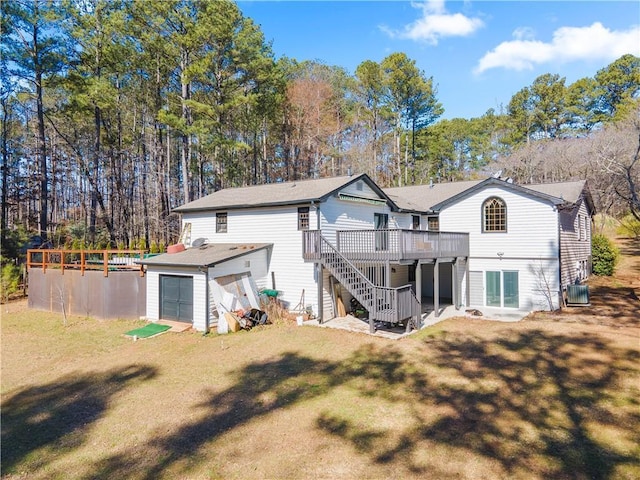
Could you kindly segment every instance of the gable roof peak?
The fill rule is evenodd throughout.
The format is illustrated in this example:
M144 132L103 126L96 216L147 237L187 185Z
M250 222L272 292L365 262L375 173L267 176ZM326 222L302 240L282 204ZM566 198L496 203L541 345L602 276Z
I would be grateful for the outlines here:
M240 187L221 189L206 196L175 208L174 211L180 213L186 212L207 211L292 205L323 201L341 189L362 180L374 191L394 208L396 207L391 200L373 181L365 172L358 175L352 175L287 181Z

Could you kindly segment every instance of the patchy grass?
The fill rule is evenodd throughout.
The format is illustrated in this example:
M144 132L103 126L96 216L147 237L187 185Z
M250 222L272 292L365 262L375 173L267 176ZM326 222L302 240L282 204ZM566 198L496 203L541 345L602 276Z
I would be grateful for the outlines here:
M594 308L535 315L515 324L466 318L450 319L397 342L350 333L283 323L225 336L171 333L135 342L122 335L141 323L133 321L101 321L72 317L65 327L60 315L27 310L24 301L2 306L2 476L8 479L112 479L305 478L572 479L634 479L640 477L640 333L634 269L639 267L637 257L623 260L616 277L594 281L591 291Z

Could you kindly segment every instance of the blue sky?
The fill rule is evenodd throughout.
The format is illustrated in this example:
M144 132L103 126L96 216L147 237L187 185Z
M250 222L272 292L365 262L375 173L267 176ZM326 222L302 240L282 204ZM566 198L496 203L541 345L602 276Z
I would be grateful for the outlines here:
M445 108L444 118L481 116L490 108L506 107L512 95L546 72L566 77L567 85L582 77L591 76L627 52L640 56L640 1L443 1L411 2L398 0L388 1L309 1L237 0L240 11L260 25L267 41L271 41L276 57L286 56L298 60L318 60L330 65L342 66L351 74L365 60L379 61L393 52L405 52L427 76L432 76L438 88L438 98Z

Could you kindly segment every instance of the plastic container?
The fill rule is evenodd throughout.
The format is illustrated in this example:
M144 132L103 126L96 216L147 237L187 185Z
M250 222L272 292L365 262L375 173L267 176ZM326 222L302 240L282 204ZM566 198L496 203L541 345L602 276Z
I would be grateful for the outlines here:
M185 245L181 243L171 245L167 247L167 253L170 254L177 253L181 252L185 250Z

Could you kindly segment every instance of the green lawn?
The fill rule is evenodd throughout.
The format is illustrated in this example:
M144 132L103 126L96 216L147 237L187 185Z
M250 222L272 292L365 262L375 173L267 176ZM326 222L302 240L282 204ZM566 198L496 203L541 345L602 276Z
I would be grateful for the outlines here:
M49 479L247 479L374 478L501 479L589 479L640 478L640 330L637 323L623 326L541 320L508 324L472 319L451 319L398 342L327 329L281 324L223 336L186 332L133 341L123 334L144 324L134 321L101 321L72 317L65 327L61 315L27 310L23 304L2 305L2 478Z

